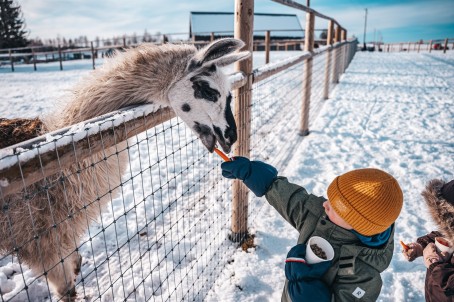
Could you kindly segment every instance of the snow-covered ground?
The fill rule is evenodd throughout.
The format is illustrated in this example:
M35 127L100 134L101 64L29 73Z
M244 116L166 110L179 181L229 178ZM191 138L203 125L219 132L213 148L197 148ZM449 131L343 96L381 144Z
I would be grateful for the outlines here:
M292 159L278 167L279 174L288 177L291 181L302 185L314 194L326 196L326 188L334 177L355 168L372 167L383 169L396 177L402 187L404 195L404 206L396 225L395 242L395 254L390 266L382 275L384 284L378 301L424 301L424 288L425 268L421 258L409 264L403 257L398 239L409 242L431 231L435 227L428 214L420 193L429 179L440 178L451 180L454 176L454 53L436 54L363 53L358 52L330 98L326 102L319 116L313 125L309 136L296 142L297 146ZM248 253L235 253L233 265L228 265L209 296L209 301L279 301L285 277L283 270L285 255L296 242L298 233L278 215L274 208L266 204L251 227L255 231L257 247Z
M276 162L279 173L306 187L309 192L326 196L326 188L335 176L355 168L366 167L378 167L397 177L404 193L404 207L396 225L395 243L395 255L390 266L382 275L384 283L379 301L424 301L424 285L425 267L420 259L408 264L400 253L399 239L408 242L434 229L420 194L426 182L434 177L449 180L454 176L454 52L436 53L358 53L328 100L324 104L317 118L311 125L311 134L305 138L285 135L267 143L271 145L288 141L288 147L294 155L288 159ZM284 260L288 251L296 242L298 235L264 200L255 198L252 204L259 204L259 211L250 223L250 231L255 234L256 247L244 252L238 249L226 266L206 297L207 301L279 301L284 280ZM49 112L75 82L89 71L90 61L76 63L61 73L57 68L33 72L29 66L12 74L6 67L0 68L0 117L32 117ZM87 243L82 250L83 256L92 260L82 267L82 274L92 270L114 243L118 231L111 228L104 234L107 245L99 236L90 247ZM21 276L11 272L20 269L17 263L3 261L0 265L0 289L10 294L21 289ZM120 261L100 269L99 280L93 278L84 286L84 294L90 300L103 286L112 284L107 274L116 275L124 262ZM130 279L122 277L121 282L131 282L105 292L102 301L123 300L121 293L137 286L132 275ZM40 301L46 298L47 288L41 280L29 287L30 296ZM104 222L112 220L117 210L123 211L124 201L116 202L103 217ZM123 192L127 203L141 189L134 186L134 191ZM154 282L161 282L158 276L152 274L144 284L153 287ZM263 64L263 53L256 53L255 66ZM275 53L274 58L284 58L295 53ZM99 232L100 224L94 224L89 232ZM32 278L32 272L26 269L24 279ZM219 169L210 172L216 180L220 173ZM223 210L222 205L212 213L220 214ZM137 229L134 223L129 226L131 233ZM130 297L142 300L139 292ZM157 299L162 302L168 298L157 295ZM135 217L141 219L139 206ZM140 156L140 147L133 154ZM173 194L169 185L167 194ZM10 279L13 274L19 279ZM209 246L202 242L199 246Z

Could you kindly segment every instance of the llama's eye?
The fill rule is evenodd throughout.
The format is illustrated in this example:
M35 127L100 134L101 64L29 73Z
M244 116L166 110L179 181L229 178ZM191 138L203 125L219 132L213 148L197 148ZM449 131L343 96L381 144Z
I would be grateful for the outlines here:
M194 90L194 97L198 99L204 99L209 101L216 102L221 95L220 94L217 90L210 87L208 82L206 81L200 80L198 81L194 81L192 87Z

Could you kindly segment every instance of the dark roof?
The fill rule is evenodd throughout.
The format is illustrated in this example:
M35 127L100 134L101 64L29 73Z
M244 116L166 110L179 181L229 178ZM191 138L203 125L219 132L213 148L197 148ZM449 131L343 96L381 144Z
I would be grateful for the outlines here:
M254 13L254 36L264 36L266 31L270 29L272 37L281 37L304 38L304 32L296 14L276 14ZM234 14L227 12L190 12L190 34L194 33L198 36L209 36L212 32L215 34L233 34L234 28Z

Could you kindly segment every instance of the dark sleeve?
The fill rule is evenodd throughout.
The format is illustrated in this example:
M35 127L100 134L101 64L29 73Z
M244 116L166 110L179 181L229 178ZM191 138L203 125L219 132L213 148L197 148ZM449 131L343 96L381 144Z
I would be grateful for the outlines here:
M304 222L307 212L305 206L308 200L317 196L306 193L308 192L302 187L291 183L284 177L278 177L274 182L266 194L266 199L280 214L287 221L294 227L299 230Z
M442 297L447 296L454 296L454 265L449 262L442 263L433 263L427 271L427 275L426 290L434 297L438 296ZM451 258L451 262L454 260Z
M422 236L417 239L417 243L422 244L420 245L424 248L423 249L430 243L434 243L435 241L435 237L441 237L442 235L440 232L434 231L426 235Z

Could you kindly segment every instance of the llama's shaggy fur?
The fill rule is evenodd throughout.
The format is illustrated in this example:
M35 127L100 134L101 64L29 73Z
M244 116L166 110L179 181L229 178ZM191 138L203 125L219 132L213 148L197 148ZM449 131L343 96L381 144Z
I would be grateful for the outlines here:
M230 88L225 77L219 68L250 56L248 52L233 53L245 44L237 39L221 39L200 50L191 45L171 45L155 46L148 43L118 54L100 69L95 71L77 86L66 105L60 112L43 119L46 131L58 129L131 105L153 103L163 107L170 106L201 139L211 152L217 140L226 151L236 141L236 129L230 107ZM36 272L45 274L59 296L70 301L75 295L74 280L80 268L81 259L77 251L80 239L86 231L90 222L98 217L102 208L113 196L121 181L121 175L127 163L127 152L116 152L123 149L123 142L78 163L56 175L26 188L23 192L8 196L0 201L3 211L0 211L0 251L15 254Z

